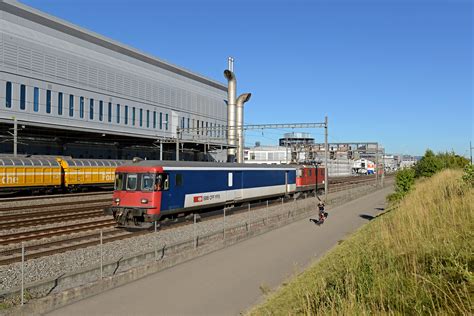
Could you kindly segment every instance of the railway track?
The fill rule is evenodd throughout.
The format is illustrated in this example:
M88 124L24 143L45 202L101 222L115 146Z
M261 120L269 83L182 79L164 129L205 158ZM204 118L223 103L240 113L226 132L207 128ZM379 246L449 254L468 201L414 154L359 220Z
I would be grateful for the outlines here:
M43 229L20 233L16 233L3 236L0 240L0 245L10 245L41 238L49 238L64 235L84 232L87 230L95 230L95 231L85 235L70 237L69 238L25 246L25 260L29 260L72 250L98 245L100 241L100 233L96 230L111 227L111 230L103 232L103 238L102 242L106 243L150 233L154 230L127 231L122 229L114 228L115 222L110 219L87 224L87 223L68 226L55 227L50 229ZM21 261L21 246L16 246L6 250L0 251L0 265L5 265ZM177 228L194 223L182 217L174 221L169 221L160 224L160 231ZM223 211L219 210L206 213L200 215L200 221L207 221L222 217ZM244 205L227 210L227 215L231 216L248 211L248 206ZM252 208L252 212L260 208L266 207L267 202L256 202ZM281 204L281 198L268 202L268 205ZM283 202L287 202L293 199L284 199Z
M104 219L92 222L67 225L31 231L14 233L0 237L0 245L10 246L10 249L0 251L0 265L6 265L12 263L21 261L21 247L14 245L20 243L34 240L45 239L45 242L25 246L25 260L33 259L91 246L97 246L100 241L100 232L97 230L104 230L102 243L106 243L138 236L149 233L153 230L129 231L115 228L115 222L111 219ZM59 221L103 216L102 211L97 209L101 206L81 207L83 213L77 214L77 209L65 211L61 214L57 214L58 211L48 211L57 213L47 218L39 219L31 219L31 213L29 219L21 222L25 226L25 222L38 224L38 221L61 222ZM344 186L375 181L375 177L352 177L351 181L341 182L333 184L333 188L338 192ZM183 217L176 221L172 221L161 223L160 227L160 231L172 229L191 224L192 222ZM206 221L222 217L222 210L216 210L206 213L200 214L200 221ZM227 215L231 216L248 211L248 204L228 209ZM252 204L252 211L261 208L266 207L267 201L263 202L257 202ZM273 205L287 202L293 199L277 199L269 201L268 205ZM13 227L13 222L3 223L0 216L0 229L7 225ZM61 237L62 236L66 237L64 239L48 241L47 238ZM63 206L68 205L63 203L57 203L57 206ZM64 212L70 212L65 215ZM17 220L16 225L19 224Z
M44 229L40 229L15 233L4 235L0 237L0 245L8 245L33 240L37 240L45 238L49 238L53 237L60 236L82 232L89 230L101 228L113 227L117 223L112 219L107 219L103 220L99 220L91 222L82 223L59 226Z
M87 201L63 202L58 203L42 204L32 205L16 206L12 206L4 207L0 208L0 212L21 211L27 211L36 209L49 208L67 206L69 206L80 203L82 205L86 204L101 203L111 202L111 198L105 198L101 199Z
M0 216L0 229L9 229L22 227L26 227L49 224L86 218L102 216L103 215L102 208L109 204L105 204L101 205L97 205L75 208L64 210L50 210L31 213L26 213Z
M25 260L29 260L42 257L64 252L97 245L100 243L100 233L96 232L87 235L39 244L35 245L25 246ZM136 232L130 232L116 229L109 231L103 232L103 237L102 242L106 243L118 240L134 237L148 233L148 231ZM5 265L21 261L21 247L18 247L0 252L0 265Z
M39 200L56 199L64 198L92 196L105 195L107 194L111 196L112 194L112 189L108 190L97 192L74 193L59 194L43 195L33 196L11 197L0 197L0 202L18 202L35 200L35 201Z

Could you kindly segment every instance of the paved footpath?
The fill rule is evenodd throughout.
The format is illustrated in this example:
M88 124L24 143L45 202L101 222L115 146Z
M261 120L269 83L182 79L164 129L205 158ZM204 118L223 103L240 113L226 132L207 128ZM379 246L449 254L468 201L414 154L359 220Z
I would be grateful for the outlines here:
M328 208L329 216L324 225L318 226L310 222L308 218L218 251L168 269L126 285L64 307L51 313L51 315L224 315L237 315L263 299L260 286L274 288L296 272L300 271L315 259L319 257L375 215L385 206L385 196L391 192L392 188L385 188L338 207Z

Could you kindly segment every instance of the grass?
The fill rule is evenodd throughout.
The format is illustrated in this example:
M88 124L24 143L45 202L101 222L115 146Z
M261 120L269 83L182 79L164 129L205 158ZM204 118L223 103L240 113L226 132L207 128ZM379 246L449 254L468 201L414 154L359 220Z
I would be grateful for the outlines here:
M257 315L372 314L473 314L472 300L474 296L473 254L474 244L474 190L461 180L462 172L446 170L428 179L418 181L414 189L391 211L373 220L331 251L323 258L276 292L269 295L266 301L249 312L248 314Z

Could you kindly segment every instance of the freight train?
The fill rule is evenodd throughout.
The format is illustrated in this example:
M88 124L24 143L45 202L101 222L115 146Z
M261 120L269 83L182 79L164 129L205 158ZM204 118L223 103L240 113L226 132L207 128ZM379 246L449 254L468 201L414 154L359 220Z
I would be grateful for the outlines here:
M60 158L50 157L0 157L0 192L9 192L28 191L42 193L58 191L63 192L72 192L91 187L104 187L108 186L112 187L115 179L115 169L126 161L124 160L105 160L75 159L64 157Z
M277 197L292 196L305 192L324 193L324 169L310 166L233 164L202 162L142 161L134 163L128 163L117 167L115 177L115 187L112 205L104 209L105 215L112 215L119 226L126 227L140 227L145 228L151 226L153 222L166 218L171 218L183 214L196 212L207 209L241 204L247 202Z

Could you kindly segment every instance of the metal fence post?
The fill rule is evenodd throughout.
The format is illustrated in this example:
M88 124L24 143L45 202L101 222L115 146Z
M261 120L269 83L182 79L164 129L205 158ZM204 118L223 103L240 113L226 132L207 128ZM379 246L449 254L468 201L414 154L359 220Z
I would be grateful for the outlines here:
M101 228L100 233L100 278L102 281L103 275L103 231Z
M21 264L21 305L24 305L24 273L25 255L25 249L24 242L22 242L21 245L22 249Z
M225 237L226 221L226 208L224 208L223 226L223 240L225 243Z
M194 248L195 249L197 248L197 244L196 231L196 214L194 214L193 232Z
M250 224L251 218L251 212L250 214L251 210L250 212L251 207L249 202L248 207L248 220L247 231L249 231Z

